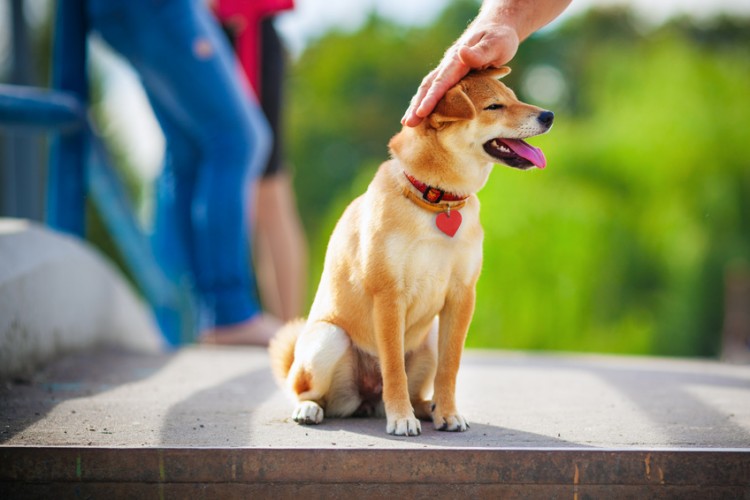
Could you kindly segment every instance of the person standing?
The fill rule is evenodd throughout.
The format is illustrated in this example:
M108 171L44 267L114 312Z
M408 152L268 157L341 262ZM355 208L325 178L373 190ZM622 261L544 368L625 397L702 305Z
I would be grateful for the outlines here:
M201 0L88 0L87 7L90 26L114 49L125 57L137 71L166 139L166 153L163 171L156 185L156 216L153 239L156 258L168 276L177 283L190 282L194 288L199 311L198 318L199 339L208 342L266 344L279 324L263 315L255 290L254 277L247 259L248 237L245 208L248 204L244 187L248 180L258 176L266 162L271 142L271 131L258 105L249 98L236 74L232 53L215 19Z

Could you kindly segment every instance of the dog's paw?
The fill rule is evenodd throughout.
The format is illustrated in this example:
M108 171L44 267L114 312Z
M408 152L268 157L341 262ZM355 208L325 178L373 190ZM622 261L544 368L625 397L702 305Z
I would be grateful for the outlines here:
M387 429L388 434L400 436L416 436L421 434L421 425L418 419L413 416L393 419L389 418L387 420Z
M306 425L317 424L321 423L323 421L324 411L322 407L313 401L303 401L298 403L292 414L292 419L297 423Z
M435 408L432 415L433 422L435 429L440 431L459 432L464 432L470 427L466 419L461 415L457 413L444 415Z

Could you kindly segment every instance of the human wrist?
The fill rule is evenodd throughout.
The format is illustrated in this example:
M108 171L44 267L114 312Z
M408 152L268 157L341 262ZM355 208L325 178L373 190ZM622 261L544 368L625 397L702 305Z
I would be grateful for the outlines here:
M518 6L518 2L512 2L504 0L486 0L483 4L477 16L469 26L481 29L495 29L512 30L520 39L522 33L525 33L523 18L525 17L523 9Z

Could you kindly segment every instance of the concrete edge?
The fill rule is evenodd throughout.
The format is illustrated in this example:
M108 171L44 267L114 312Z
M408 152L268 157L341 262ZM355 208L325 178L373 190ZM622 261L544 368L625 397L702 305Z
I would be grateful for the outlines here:
M576 448L570 449L408 449L346 449L180 448L0 447L0 481L51 482L85 481L100 482L128 482L204 484L219 483L266 483L331 484L354 483L395 484L423 483L440 484L502 484L688 486L703 485L750 487L750 449L669 449L665 450Z
M112 264L85 242L24 220L0 218L0 347L0 379L29 374L62 354L104 346L122 348L139 352L157 352L163 349L163 340L151 313Z

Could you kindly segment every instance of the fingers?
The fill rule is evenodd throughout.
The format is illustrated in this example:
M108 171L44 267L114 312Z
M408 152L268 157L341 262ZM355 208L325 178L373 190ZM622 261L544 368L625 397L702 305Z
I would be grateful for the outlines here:
M420 106L439 70L435 69L428 74L422 81L415 96L412 98L409 106L401 121L401 124L412 127L417 126L423 119L416 114L416 109Z
M451 55L446 57L441 64L424 78L406 113L402 119L402 124L413 127L419 124L424 118L430 114L444 94L469 72L470 68L461 61L454 49Z
M470 68L462 62L457 53L449 59L448 63L439 68L424 96L415 111L416 116L420 118L424 118L429 115L446 92L456 84L469 72Z
M518 48L519 41L515 31L505 26L492 25L482 28L476 28L466 34L449 49L439 66L424 78L402 120L402 124L411 127L417 126L426 117L432 112L439 101L451 87L457 83L472 69L484 69L505 64L514 56Z
M487 30L480 33L473 41L459 48L458 55L462 62L473 69L485 69L489 67L498 67L504 65L514 57L518 48L519 41L515 31L505 27L498 27L491 30Z

